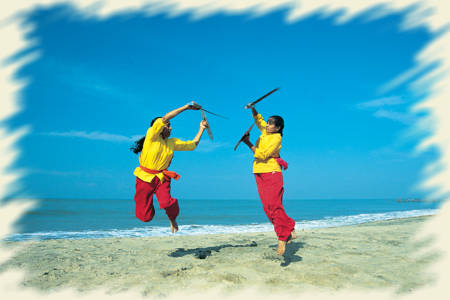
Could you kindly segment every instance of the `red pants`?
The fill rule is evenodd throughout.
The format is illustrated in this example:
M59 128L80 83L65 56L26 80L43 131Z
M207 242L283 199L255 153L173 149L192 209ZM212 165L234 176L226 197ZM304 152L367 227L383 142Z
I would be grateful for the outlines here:
M136 190L134 198L135 202L135 214L137 218L144 222L149 222L155 216L155 210L153 204L153 194L156 194L160 209L165 209L166 213L170 220L175 220L179 213L179 208L177 199L171 197L170 192L170 180L166 180L162 183L156 175L150 184L136 177Z
M295 226L295 221L286 214L282 204L282 199L284 190L283 185L283 178L281 172L275 172L271 173L256 173L255 176L259 195L262 202L265 213L273 225L276 233L279 240L286 241L293 230Z

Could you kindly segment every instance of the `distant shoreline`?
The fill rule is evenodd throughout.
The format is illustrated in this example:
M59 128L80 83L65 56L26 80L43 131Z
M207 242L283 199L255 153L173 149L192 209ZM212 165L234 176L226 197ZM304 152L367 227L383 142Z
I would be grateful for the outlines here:
M337 201L344 200L361 200L365 201L370 200L382 200L393 201L404 200L407 202L406 200L421 200L419 201L409 201L412 202L419 202L430 203L443 202L443 200L430 200L412 197L404 198L393 197L391 198L285 198L284 201L310 201L333 200ZM11 198L7 197L3 199L3 201L26 200L94 200L92 201L99 200L127 201L131 201L134 199L132 198L77 198L71 197L67 198L47 197L36 197L28 196L30 197L23 196L25 197L17 197ZM186 198L186 199L178 197L179 201L218 201L232 201L255 200L259 199L254 197L250 198L237 198L233 199L225 198Z
M396 199L396 202L404 203L407 202L426 203L440 203L444 201L440 200L433 200L419 199L413 198L409 199L409 198L407 199Z
M172 236L167 225L154 225L154 223L142 223L143 226L128 228L98 229L55 231L30 232L11 234L3 240L7 241L38 240L69 239L69 240L90 238L139 237ZM326 217L321 219L305 220L297 220L296 229L298 230L307 229L341 227L369 223L367 222L381 221L393 219L401 219L413 217L428 216L435 214L435 209L424 209L422 210L398 211L393 211L382 213L364 214L330 217ZM234 233L251 233L268 232L274 230L272 225L268 221L261 223L237 224L186 224L180 223L180 230L176 235L181 236Z

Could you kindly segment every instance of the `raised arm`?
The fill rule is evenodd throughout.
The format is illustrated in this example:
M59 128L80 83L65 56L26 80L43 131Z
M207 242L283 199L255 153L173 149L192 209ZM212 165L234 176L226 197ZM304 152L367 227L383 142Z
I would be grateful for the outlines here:
M207 121L206 120L202 120L200 124L200 127L198 132L193 140L194 141L196 145L198 145L200 141L200 139L204 131L209 125Z
M205 120L200 123L200 127L198 132L194 139L190 141L182 141L176 138L171 138L174 142L174 150L177 151L192 151L196 148L199 143L201 137L206 127L207 129L208 124Z
M163 117L162 116L162 121L165 123L169 122L168 121L176 116L182 112L186 110L198 110L202 107L193 102L191 103L193 104L187 104L183 106L169 112Z
M264 133L266 129L266 125L267 125L262 116L259 114L258 113L254 107L251 107L252 111L252 115L254 119L255 123L260 131Z

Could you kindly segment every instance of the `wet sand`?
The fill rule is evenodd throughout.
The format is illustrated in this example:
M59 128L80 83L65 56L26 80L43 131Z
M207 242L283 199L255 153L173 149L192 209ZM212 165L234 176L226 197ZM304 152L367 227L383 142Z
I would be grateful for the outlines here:
M13 242L3 243L3 247L19 249L12 259L0 266L0 272L12 270L25 270L26 275L21 284L24 288L29 288L47 293L72 288L85 293L102 287L109 294L128 291L133 291L145 296L168 296L185 291L200 292L216 289L225 295L239 290L252 288L264 293L287 292L297 294L308 291L371 290L390 290L395 293L406 294L433 284L435 275L425 270L440 257L435 251L423 251L432 241L431 237L425 240L415 240L414 235L428 217L415 217L362 224L342 227L305 230L297 230L298 238L288 245L285 255L281 257L276 254L277 241L274 232L261 233L227 234L188 236L175 235L168 237L93 239Z

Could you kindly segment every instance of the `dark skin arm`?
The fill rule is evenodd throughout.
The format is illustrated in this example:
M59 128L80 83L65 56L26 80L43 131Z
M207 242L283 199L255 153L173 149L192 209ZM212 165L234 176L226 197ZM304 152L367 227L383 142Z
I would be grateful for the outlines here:
M162 116L162 121L165 123L169 122L168 121L176 116L182 112L186 110L198 110L201 108L200 106L190 105L187 104L183 106L169 112L163 117ZM192 103L196 104L195 102Z
M243 138L243 140L242 140L250 149L253 153L255 153L256 147L250 142L249 138L250 134L248 132ZM251 108L253 117L257 116L258 114L258 113L255 108L255 107L252 106Z
M242 140L250 149L253 153L255 153L256 147L250 142L249 138L250 134L248 132L243 138L243 140Z
M202 120L200 124L200 126L199 130L197 134L193 140L194 141L196 145L198 145L200 141L200 139L204 131L209 125L207 121L203 120Z

